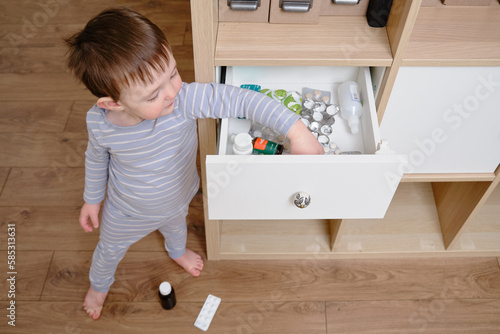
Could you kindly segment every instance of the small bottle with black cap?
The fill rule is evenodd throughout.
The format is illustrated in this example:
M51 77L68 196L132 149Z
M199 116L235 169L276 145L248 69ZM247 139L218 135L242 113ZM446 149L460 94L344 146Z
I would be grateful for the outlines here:
M176 301L175 292L173 288L170 283L165 281L160 284L159 289L159 296L161 303L162 307L167 310L171 309L176 305Z

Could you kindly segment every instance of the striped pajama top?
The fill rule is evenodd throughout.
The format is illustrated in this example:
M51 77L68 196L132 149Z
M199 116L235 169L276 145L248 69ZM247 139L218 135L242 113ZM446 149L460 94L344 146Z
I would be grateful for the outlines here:
M121 127L110 123L106 117L106 110L96 105L87 112L87 125L89 137L85 163L85 182L84 201L90 204L100 203L105 197L107 187L107 200L126 214L134 217L163 219L181 212L188 204L199 189L199 179L196 166L197 142L197 131L196 118L214 118L245 117L272 128L285 135L298 118L296 114L263 94L249 90L222 84L183 83L180 91L175 100L174 110L171 114L152 120L144 120L135 126Z

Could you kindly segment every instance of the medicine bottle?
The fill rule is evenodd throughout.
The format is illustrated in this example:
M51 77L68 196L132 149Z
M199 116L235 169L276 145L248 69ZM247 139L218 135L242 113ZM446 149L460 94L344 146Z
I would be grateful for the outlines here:
M251 155L253 151L252 137L247 133L240 133L234 137L233 148L233 154L238 155Z
M252 144L253 142L253 154L262 155L281 155L283 152L284 146L280 144L258 137L253 139Z
M159 287L159 296L161 303L162 307L167 310L171 309L176 305L176 301L175 292L173 288L169 282L162 282Z
M359 131L360 116L362 115L363 110L359 89L357 83L353 81L346 81L339 86L338 91L339 100L342 119L346 120L351 130L351 134L357 134Z

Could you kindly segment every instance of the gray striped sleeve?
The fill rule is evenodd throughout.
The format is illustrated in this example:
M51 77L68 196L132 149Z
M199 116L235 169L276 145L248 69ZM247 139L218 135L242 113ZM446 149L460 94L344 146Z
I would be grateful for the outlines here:
M84 199L86 203L93 204L98 204L104 199L106 191L106 186L108 178L109 154L108 150L100 145L97 141L92 131L89 129L89 135L85 163L85 182Z
M286 135L292 126L299 118L299 116L284 106L265 95L254 91L233 86L213 83L204 84L200 83L192 83L190 84L184 84L183 88L179 94L180 100L185 102L179 105L179 111L187 118L239 118L243 117L247 118L274 129L285 135Z

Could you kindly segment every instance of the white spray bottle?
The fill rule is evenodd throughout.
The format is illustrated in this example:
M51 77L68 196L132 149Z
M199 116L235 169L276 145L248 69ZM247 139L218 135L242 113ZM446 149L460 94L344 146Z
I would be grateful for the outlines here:
M353 81L346 81L341 84L338 89L339 103L340 103L341 113L342 118L347 121L350 128L352 134L357 134L359 130L360 117L363 111L359 89L357 83Z

